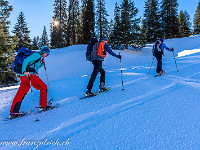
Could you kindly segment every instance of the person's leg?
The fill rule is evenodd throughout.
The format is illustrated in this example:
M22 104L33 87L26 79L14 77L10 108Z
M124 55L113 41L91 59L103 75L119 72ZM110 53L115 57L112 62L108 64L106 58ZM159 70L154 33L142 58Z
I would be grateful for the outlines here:
M93 62L94 68L92 74L87 86L87 91L91 92L91 90L93 86L94 82L99 71L99 68L98 61L93 61L92 64Z
M105 71L102 67L102 62L99 62L99 71L101 75L100 78L100 86L98 87L102 88L105 88Z
M162 71L162 54L158 54L156 58L157 60L157 67L156 72L159 73Z
M15 113L19 113L20 108L21 106L22 100L23 100L25 96L28 92L30 88L30 84L29 77L21 76L20 78L21 82L20 86L17 92L17 93L14 98L12 104L10 111L10 112Z
M31 78L31 82L32 86L38 90L40 90L40 106L43 107L47 107L47 85L36 75L32 75Z

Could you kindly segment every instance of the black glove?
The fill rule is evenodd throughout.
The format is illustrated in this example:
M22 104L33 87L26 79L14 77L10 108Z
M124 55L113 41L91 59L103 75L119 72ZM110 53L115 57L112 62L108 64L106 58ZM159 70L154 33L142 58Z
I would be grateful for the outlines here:
M174 48L171 48L171 51L174 51Z
M117 58L119 58L121 61L122 56L120 55L118 55Z
M106 55L106 51L104 49L103 54L104 55Z

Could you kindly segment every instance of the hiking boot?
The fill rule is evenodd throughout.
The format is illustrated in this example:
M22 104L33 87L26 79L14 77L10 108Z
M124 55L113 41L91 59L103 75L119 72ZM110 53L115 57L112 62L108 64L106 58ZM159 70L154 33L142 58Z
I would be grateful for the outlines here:
M86 91L85 96L91 97L96 95L94 93L90 91Z
M17 113L12 112L10 113L10 117L8 118L14 118L19 117L24 115L24 112L19 111L21 112Z

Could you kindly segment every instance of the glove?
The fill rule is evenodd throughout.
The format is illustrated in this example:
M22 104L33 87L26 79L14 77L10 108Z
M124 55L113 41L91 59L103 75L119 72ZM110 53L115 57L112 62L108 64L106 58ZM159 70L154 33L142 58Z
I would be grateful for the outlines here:
M117 58L119 58L121 61L122 56L121 58L121 55L118 55Z
M103 54L104 55L106 55L106 51L104 49Z
M174 48L171 48L171 51L174 51Z

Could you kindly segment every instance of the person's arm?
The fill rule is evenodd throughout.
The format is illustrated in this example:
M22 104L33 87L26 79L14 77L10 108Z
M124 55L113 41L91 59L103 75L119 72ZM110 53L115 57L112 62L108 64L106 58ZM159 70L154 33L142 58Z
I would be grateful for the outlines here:
M118 55L117 55L112 51L107 43L105 43L104 48L109 54L113 56L118 58Z
M167 47L165 43L162 43L163 47L169 51L171 51L171 49Z

